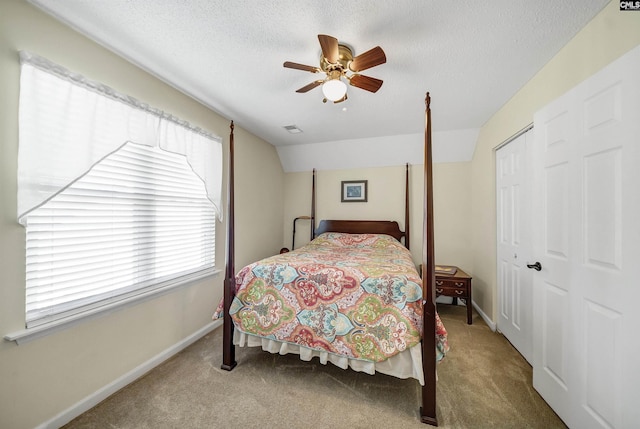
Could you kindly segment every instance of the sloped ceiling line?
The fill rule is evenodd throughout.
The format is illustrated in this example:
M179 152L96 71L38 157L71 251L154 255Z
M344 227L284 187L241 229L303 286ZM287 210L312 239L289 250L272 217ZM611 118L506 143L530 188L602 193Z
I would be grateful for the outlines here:
M393 136L346 140L312 144L280 146L276 148L284 171L289 172L311 171L314 167L319 170L332 170L358 168L381 167L409 164L422 164L424 160L424 133ZM480 129L462 130L433 132L433 157L435 163L458 162L468 162L472 159Z

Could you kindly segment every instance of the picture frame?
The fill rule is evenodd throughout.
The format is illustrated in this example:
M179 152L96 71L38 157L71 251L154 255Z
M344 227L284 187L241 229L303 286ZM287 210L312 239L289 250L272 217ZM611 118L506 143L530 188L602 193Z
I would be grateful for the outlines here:
M351 181L341 181L341 202L367 202L368 196L367 184L368 180L355 180Z

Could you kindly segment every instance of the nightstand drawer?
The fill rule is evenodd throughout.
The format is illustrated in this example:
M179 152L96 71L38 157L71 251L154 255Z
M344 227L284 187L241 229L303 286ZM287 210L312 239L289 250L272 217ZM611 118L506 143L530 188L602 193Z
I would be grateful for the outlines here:
M446 296L462 298L464 299L468 298L468 291L466 287L459 288L453 287L443 287L436 285L436 295L442 295Z
M445 279L440 279L436 278L436 288L445 288L462 289L466 289L469 281L465 280Z

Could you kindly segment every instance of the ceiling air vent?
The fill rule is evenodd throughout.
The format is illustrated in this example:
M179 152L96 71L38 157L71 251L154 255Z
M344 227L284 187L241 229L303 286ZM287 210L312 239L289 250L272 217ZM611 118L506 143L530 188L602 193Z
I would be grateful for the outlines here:
M300 129L295 125L290 125L282 127L285 129L290 133L293 134L302 133L302 130Z

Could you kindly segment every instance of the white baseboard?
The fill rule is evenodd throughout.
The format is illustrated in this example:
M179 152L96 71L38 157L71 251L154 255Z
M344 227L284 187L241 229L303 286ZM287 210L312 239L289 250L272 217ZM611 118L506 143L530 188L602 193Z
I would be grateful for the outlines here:
M480 308L472 299L472 305L485 322L490 328L494 332L496 332L497 327L496 323L491 320ZM436 303L441 303L452 304L453 298L446 296L442 295L437 297ZM466 306L462 300L458 300L458 305L462 306Z
M222 325L222 320L220 319L208 324L194 333L155 356L107 385L103 387L59 414L53 418L37 426L36 429L47 429L59 428L93 407L108 397L142 376L166 360L179 352L215 329Z
M496 323L491 320L480 308L476 303L476 302L472 300L472 304L475 309L492 331L495 332L497 328Z

